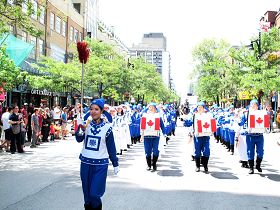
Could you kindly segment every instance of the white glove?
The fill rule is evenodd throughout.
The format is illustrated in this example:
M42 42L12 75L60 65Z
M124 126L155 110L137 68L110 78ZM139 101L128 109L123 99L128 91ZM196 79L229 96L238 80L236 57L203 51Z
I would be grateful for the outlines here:
M117 175L119 171L119 166L115 167L114 168L114 174Z

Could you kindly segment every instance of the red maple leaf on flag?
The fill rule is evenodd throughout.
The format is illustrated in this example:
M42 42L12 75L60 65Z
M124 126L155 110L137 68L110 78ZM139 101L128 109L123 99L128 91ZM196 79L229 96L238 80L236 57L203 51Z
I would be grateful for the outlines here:
M147 124L149 126L153 126L154 122L153 124L153 121L150 120Z
M261 124L263 121L260 117L255 121L259 124Z
M208 129L210 126L211 125L206 122L203 126L204 128Z

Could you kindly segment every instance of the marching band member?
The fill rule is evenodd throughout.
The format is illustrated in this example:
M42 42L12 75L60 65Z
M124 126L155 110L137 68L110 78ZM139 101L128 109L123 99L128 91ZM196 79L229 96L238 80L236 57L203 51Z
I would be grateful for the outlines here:
M245 113L240 113L244 110L240 110L238 116L239 114L239 124L238 122L239 127L238 128L237 126L235 139L240 160L242 165L240 166L243 168L249 168L248 164L247 147L246 140L246 136L248 132L247 129L246 118Z
M165 135L163 135L162 131L160 134L159 146L159 150L161 155L165 154L164 145L165 147L166 140ZM166 127L167 119L163 109L163 105L162 104L158 105L158 106L160 117L163 121L164 125L164 127Z
M131 111L129 106L127 105L123 105L123 113L124 111L123 120L123 125L125 134L124 134L123 138L127 139L126 140L127 147L130 148L131 145L132 147L132 142L130 130L129 126L131 123L131 115L130 111Z
M90 108L90 115L91 119L89 124L88 122L86 126L79 125L78 131L76 131L75 135L78 142L83 142L83 147L80 156L81 163L80 174L81 178L84 197L84 206L86 210L96 209L97 210L102 210L102 203L101 198L105 192L105 188L108 168L109 160L110 159L113 165L114 169L114 173L117 174L119 170L118 163L118 159L116 156L116 150L112 128L109 123L105 122L101 117L102 113L105 114L103 111L104 107L104 101L100 99L97 99L92 101Z
M125 129L126 123L124 119L124 114L123 107L121 105L117 107L116 124L118 126L120 138L121 138L120 141L121 155L122 153L122 151L127 151L127 142L125 134L126 136L126 127Z
M153 167L152 172L154 172L158 169L156 164L158 159L159 153L159 148L160 130L162 131L165 136L165 130L163 121L160 117L160 116L156 107L156 103L150 103L148 107L147 113L143 113L141 120L141 140L142 142L144 138L144 146L146 157L147 164L148 166L147 170L151 170L152 165ZM152 153L153 155L153 161L152 158Z
M230 120L228 133L229 135L229 150L231 153L232 156L234 153L235 134L235 129L238 123L237 124L238 119L238 115L235 114L234 110L234 106L232 105L228 108L230 108L229 115L229 120Z
M132 143L135 144L138 142L136 141L140 141L140 119L141 117L139 113L139 110L136 105L135 107L134 105L133 109L133 113L131 117L131 131Z
M109 110L110 113L112 117L112 122L111 124L113 131L115 143L117 154L118 155L122 155L121 144L121 139L119 126L117 125L116 110L114 107L111 107Z
M254 168L255 148L256 148L257 157L256 162L256 168L258 172L262 172L261 165L261 163L263 158L264 148L264 140L263 133L265 132L265 128L269 128L269 118L267 119L268 116L266 111L264 110L259 110L259 105L258 100L255 99L251 100L250 105L247 121L248 131L248 133L246 137L247 147L247 151L249 166L250 167L249 174L254 174ZM261 111L263 113L262 116L265 119L261 119L260 115ZM259 129L255 128L259 125Z
M206 112L205 105L202 101L197 104L197 110L195 114L194 112L193 119L186 122L186 126L189 127L193 125L194 127L194 140L195 152L196 172L200 172L200 164L201 162L203 166L206 173L208 173L208 162L210 154L210 135L214 132L216 131L216 121L213 117L209 112Z

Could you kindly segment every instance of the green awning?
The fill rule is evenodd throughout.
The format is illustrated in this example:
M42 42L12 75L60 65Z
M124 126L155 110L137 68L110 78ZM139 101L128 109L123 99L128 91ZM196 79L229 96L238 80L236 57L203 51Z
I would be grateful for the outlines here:
M9 58L13 60L16 66L20 66L24 60L28 57L32 50L34 46L35 45L33 45L15 37L14 35L10 34L4 34L0 39L0 46L1 46L5 45L6 49L6 53L8 54Z

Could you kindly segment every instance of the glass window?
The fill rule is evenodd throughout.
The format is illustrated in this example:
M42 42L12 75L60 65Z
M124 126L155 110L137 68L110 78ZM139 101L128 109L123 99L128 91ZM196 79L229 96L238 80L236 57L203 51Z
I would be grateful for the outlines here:
M13 34L14 32L14 26L10 25L9 28L11 33Z
M22 31L22 40L26 42L27 42L27 33L24 31Z
M66 32L66 22L64 21L62 21L62 33L61 33L65 38Z
M30 43L34 45L34 47L29 56L31 58L36 59L36 37L30 35Z
M22 4L22 11L25 13L27 13L28 6L27 5L27 0L24 0Z
M77 42L78 41L79 31L76 29L75 28L74 41Z
M69 37L70 41L73 41L74 28L72 27L70 27L70 36Z
M61 32L61 18L57 16L56 15L56 19L55 26L56 32L60 34Z
M42 24L46 23L45 22L45 7L44 6L40 6L40 13L39 22Z
M14 1L15 0L8 0L8 2L7 0L8 4L12 5Z
M55 16L54 13L50 13L50 29L53 30L54 30L54 20Z
M39 39L39 51L40 55L44 55L45 54L44 51L44 41L41 39Z
M36 1L34 0L31 1L32 5L32 11L31 18L32 18L36 20L37 20L37 8L38 6Z

